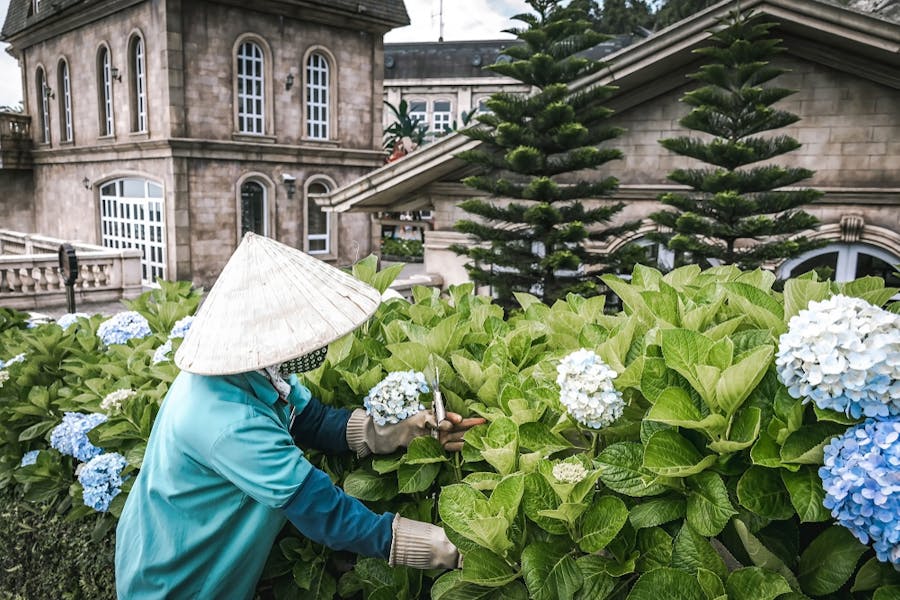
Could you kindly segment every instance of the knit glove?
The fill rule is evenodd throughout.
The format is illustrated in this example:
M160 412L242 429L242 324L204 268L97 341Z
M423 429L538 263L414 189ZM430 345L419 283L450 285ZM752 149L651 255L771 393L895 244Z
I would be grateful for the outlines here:
M390 552L389 562L390 566L403 565L420 569L454 569L459 567L460 555L457 549L447 537L443 529L433 524L411 520L398 515L394 518L392 527L393 535Z
M417 437L427 435L437 426L433 412L429 410L420 411L414 415L395 424L381 425L376 424L371 416L367 415L365 409L355 409L347 423L346 437L349 448L360 458L364 457L370 454L389 454L401 448L408 447L411 441Z

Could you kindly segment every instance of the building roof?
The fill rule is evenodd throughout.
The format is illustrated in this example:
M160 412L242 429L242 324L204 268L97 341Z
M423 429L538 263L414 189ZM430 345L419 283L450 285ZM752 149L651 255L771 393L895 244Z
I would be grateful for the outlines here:
M900 90L900 24L883 15L851 10L827 0L743 0L742 8L768 14L779 22L779 36L790 35L792 40L787 50L797 55ZM680 86L684 84L683 69L697 59L693 50L706 44L711 30L733 7L733 0L724 0L639 42L615 52L607 57L608 68L571 85L572 91L596 85L616 85L618 90L608 103L620 112L649 99L647 94L658 94L660 85ZM376 170L317 200L326 210L341 212L353 210L370 211L397 210L419 190L437 182L455 179L469 166L455 156L458 152L477 147L479 143L455 132L402 159Z
M410 21L403 0L288 0L282 4L295 5L299 8L318 8L330 13L341 13L361 17L395 27L409 25ZM0 34L0 38L5 40L24 31L47 16L58 14L74 6L96 4L96 0L43 0L38 14L32 14L33 0L10 0L7 15ZM253 4L243 3L249 7Z
M520 45L521 41L515 39L492 40L388 43L384 44L385 54L385 80L464 78L495 77L500 76L485 67L504 59L503 50L512 45ZM598 60L634 42L640 36L628 34L614 37L582 53L591 59Z

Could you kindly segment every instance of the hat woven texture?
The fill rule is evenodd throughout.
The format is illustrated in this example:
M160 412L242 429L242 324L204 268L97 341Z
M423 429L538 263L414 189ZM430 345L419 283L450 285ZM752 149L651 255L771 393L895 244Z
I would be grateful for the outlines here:
M285 362L324 347L354 330L372 316L382 299L376 290L344 272L298 250L262 236L247 233L227 263L199 310L175 357L176 366L188 372L204 375L223 375L253 371Z

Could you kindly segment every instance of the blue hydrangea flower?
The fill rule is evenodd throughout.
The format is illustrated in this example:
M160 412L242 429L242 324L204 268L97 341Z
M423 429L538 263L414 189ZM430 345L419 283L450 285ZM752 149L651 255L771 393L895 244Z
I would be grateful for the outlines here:
M150 327L146 319L136 311L127 311L118 313L109 319L101 323L97 331L98 337L102 340L105 345L118 344L124 344L132 339L145 337L151 334Z
M78 312L74 313L66 313L56 320L56 324L62 328L63 330L67 330L72 324L76 323L79 318L89 318L89 314Z
M621 392L615 389L613 381L618 375L595 352L582 348L564 357L557 367L557 383L560 387L560 401L569 413L580 423L596 430L609 425L622 416L625 404Z
M108 453L96 456L86 463L79 472L78 479L83 488L83 498L84 504L100 512L107 512L113 498L120 493L123 482L121 472L128 462L120 453Z
M189 315L181 319L175 323L169 335L169 339L176 338L184 338L191 326L194 319L194 316Z
M410 370L391 372L381 381L372 388L364 399L364 405L367 412L378 425L395 424L421 411L424 407L419 400L420 394L430 392L423 373Z
M776 364L779 379L787 386L789 394L795 398L813 401L819 408L836 410L854 417L884 417L900 415L900 316L878 308L860 299L837 295L822 302L812 302L790 320L788 331L780 336Z
M25 353L21 353L15 356L14 356L6 361L0 360L0 369L4 369L9 367L9 366L17 363L21 363L25 361L26 355Z
M843 435L832 440L824 449L824 465L818 470L826 495L823 503L840 525L846 527L865 545L871 541L879 561L891 563L900 570L900 442L900 420L877 421L869 419L863 423L847 430Z
M172 349L172 339L170 338L162 345L156 348L152 361L155 364L168 360L168 355Z
M39 450L33 450L24 454L21 461L20 465L21 467L32 465L36 463L39 452Z
M73 457L82 462L86 462L100 454L102 450L96 447L88 440L87 432L107 420L107 416L99 413L86 414L73 412L66 412L61 423L52 430L50 443L52 447L61 453Z

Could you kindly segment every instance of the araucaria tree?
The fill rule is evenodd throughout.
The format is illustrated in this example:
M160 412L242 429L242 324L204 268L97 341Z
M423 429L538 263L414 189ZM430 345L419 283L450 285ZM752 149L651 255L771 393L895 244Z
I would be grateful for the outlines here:
M697 50L710 61L690 77L703 83L702 87L686 94L681 100L694 108L679 122L686 128L708 134L703 137L679 137L661 140L664 147L678 154L696 159L711 166L704 168L674 170L667 176L671 181L693 188L692 192L663 193L659 201L676 209L656 213L650 218L670 231L654 236L679 255L681 261L698 262L706 258L750 269L781 259L792 257L821 245L800 235L818 223L817 219L799 208L822 196L819 191L791 187L814 174L809 169L778 166L769 160L801 147L801 143L786 134L767 138L759 133L784 127L799 120L799 116L772 106L795 91L766 84L787 71L769 62L784 49L770 31L774 24L760 20L758 15L734 11L722 21L722 29L711 34L715 45Z
M597 273L615 266L617 257L589 251L586 242L604 240L634 225L608 227L609 221L624 205L585 201L607 195L618 186L615 177L598 177L592 170L622 155L618 149L597 147L618 135L621 131L605 124L612 111L600 105L615 89L600 85L576 91L570 89L571 82L598 72L605 64L578 55L606 38L592 29L588 14L594 3L588 0L573 0L564 6L559 0L526 0L534 12L513 17L528 27L508 30L524 43L504 50L512 60L491 65L490 70L532 86L534 94L495 93L486 104L491 112L477 116L479 124L462 132L482 142L478 149L460 153L459 157L480 169L478 174L464 179L466 184L490 195L465 201L461 208L481 219L459 221L455 228L475 239L475 245L453 248L473 260L467 266L471 278L478 284L491 286L500 304L512 305L514 291L530 292L550 303L570 292L589 295L597 292Z

